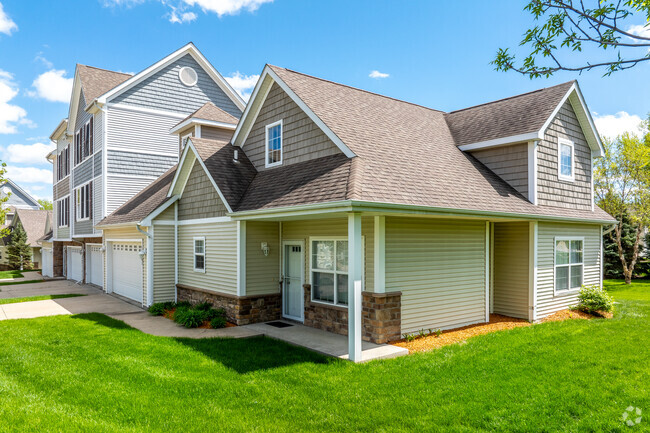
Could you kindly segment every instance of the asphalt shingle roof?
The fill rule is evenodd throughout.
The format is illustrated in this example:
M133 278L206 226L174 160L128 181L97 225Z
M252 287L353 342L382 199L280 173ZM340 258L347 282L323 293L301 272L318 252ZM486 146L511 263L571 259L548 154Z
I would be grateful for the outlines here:
M95 99L122 83L132 77L132 75L98 68L79 64L77 66L86 104L90 104Z
M206 102L204 105L178 123L174 127L190 119L201 119L224 123L232 124L234 125L238 123L238 118L228 113L221 109L211 102Z
M48 219L51 221L52 215L52 210L46 210L16 209L16 216L20 221L27 235L27 244L32 247L38 247L37 241L44 235Z

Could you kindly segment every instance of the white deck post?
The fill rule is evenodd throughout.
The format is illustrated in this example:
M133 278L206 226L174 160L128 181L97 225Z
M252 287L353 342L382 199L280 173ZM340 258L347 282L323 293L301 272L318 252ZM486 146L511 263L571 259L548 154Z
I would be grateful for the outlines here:
M349 359L354 362L360 362L362 350L361 332L362 328L361 319L362 310L361 301L362 257L361 215L357 213L350 213L348 216L348 333Z
M374 293L385 293L385 216L375 216L374 219Z

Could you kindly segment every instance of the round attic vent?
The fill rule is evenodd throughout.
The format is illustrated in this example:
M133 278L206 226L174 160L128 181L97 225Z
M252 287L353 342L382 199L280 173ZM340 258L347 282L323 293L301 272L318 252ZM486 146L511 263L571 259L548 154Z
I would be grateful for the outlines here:
M198 76L196 72L193 68L189 67L182 67L179 72L179 78L182 83L187 86L194 86L198 80Z

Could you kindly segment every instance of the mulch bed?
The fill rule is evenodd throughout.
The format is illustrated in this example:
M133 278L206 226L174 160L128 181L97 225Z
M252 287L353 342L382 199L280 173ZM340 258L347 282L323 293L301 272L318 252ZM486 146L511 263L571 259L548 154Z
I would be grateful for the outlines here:
M416 338L416 339L408 342L406 338L390 344L408 349L410 353L428 351L452 344L458 343L462 344L468 339L476 336L504 330L512 329L520 327L531 326L532 324L526 320L514 318L496 314L490 314L490 322L471 325L444 331L439 336L431 335ZM611 318L612 313L605 313L598 316L591 315L580 311L574 311L566 309L555 313L543 319L542 322L560 321L578 319Z

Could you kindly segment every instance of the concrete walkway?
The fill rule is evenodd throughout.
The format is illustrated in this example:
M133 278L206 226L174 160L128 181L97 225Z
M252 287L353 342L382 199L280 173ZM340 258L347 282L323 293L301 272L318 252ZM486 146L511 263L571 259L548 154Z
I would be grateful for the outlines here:
M124 322L132 327L150 335L180 338L245 338L263 335L309 349L330 356L348 360L348 341L346 336L331 333L295 323L285 322L292 326L278 328L264 323L219 329L191 329L185 328L166 318L152 316L141 308L116 297L106 294L96 287L78 284L65 280L58 280L41 283L29 284L2 287L0 298L10 298L58 294L82 294L86 296L0 305L0 320L31 318L59 315L70 315L97 312ZM362 362L377 359L391 358L408 354L408 350L387 344L380 345L363 341Z

